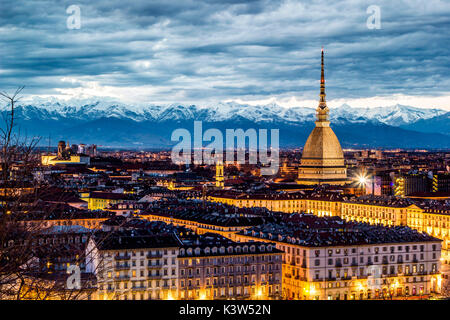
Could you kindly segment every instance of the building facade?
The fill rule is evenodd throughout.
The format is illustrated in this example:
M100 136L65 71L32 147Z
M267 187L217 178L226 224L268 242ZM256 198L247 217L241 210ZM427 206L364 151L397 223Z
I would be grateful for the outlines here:
M357 235L349 236L342 231L334 230L336 234L342 233L340 237L330 237L321 241L316 238L306 238L299 236L284 235L276 232L274 228L263 230L256 228L238 234L242 241L266 241L275 242L277 249L284 251L283 262L283 299L343 300L384 299L400 299L425 297L431 294L440 292L441 281L440 268L440 261L441 245L438 239L408 231L409 236L397 238L393 241L387 240L392 236L385 236L390 228L378 227L370 231L373 235L363 241L352 242Z
M97 278L97 299L102 300L125 300L174 299L177 295L178 257L179 244L173 236L163 236L135 237L128 235L112 235L107 238L100 236L91 238L88 243L86 251L86 271L95 274Z
M282 252L276 249L273 244L261 242L254 243L202 244L181 247L178 259L179 263L179 299L275 299L281 297L282 266Z

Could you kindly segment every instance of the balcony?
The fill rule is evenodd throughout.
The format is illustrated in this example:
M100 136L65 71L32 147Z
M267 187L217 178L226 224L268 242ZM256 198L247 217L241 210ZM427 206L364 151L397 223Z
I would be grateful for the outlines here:
M146 286L140 285L142 286L135 286L130 289L133 291L141 291L145 290L144 291L146 290Z
M158 264L154 265L149 265L146 267L150 270L155 269L160 269L164 266L161 264Z
M268 282L270 285L279 284L281 283L281 279L279 280L272 279L274 280L269 280ZM300 278L300 280L306 281L305 278Z
M150 254L147 254L147 259L161 259L163 255L162 253L152 254L148 253Z
M315 278L311 281L316 282L320 282L324 280L324 279L320 277L321 278Z
M128 270L132 267L130 265L126 264L116 264L115 266L115 270Z
M131 256L127 254L127 255L117 255L113 258L118 261L125 260L130 260Z

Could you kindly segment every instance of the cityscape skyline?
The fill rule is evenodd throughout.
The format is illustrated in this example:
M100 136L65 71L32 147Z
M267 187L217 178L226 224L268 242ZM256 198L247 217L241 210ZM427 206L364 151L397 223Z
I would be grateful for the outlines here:
M440 0L363 1L231 0L118 1L21 0L0 10L0 265L0 300L141 300L184 300L154 304L167 318L171 315L219 318L229 315L256 315L281 317L279 306L303 307L301 300L366 300L383 300L389 306L392 300L450 300L450 76L447 69L450 65L450 4Z

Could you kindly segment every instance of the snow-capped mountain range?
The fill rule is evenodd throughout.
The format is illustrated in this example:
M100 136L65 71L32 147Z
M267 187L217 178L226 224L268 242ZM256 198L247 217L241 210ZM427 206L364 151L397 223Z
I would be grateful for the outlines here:
M226 121L238 117L257 123L274 122L296 122L300 123L314 121L315 117L315 108L299 107L285 108L274 103L265 105L256 106L229 102L198 106L177 104L139 106L127 105L113 101L87 100L78 100L60 101L53 98L45 100L41 99L36 99L31 103L20 104L19 109L24 119L56 119L69 118L83 120L92 120L102 118L111 118L128 119L139 122L146 121L155 121L159 122L168 121L201 120L207 122L217 122ZM393 106L372 108L362 107L355 108L345 104L335 108L330 108L330 120L334 123L349 122L354 123L363 123L372 121L394 126L401 126L443 115L448 112L441 109L429 109L419 108L397 104Z
M203 121L205 127L230 128L280 128L280 144L288 146L302 146L314 124L315 116L315 108L301 107L286 108L273 103L257 106L228 102L204 105L169 104L165 105L128 105L108 99L66 100L34 98L32 101L20 103L16 110L19 125L30 134L82 142L103 144L113 146L141 145L151 147L171 145L170 136L173 130L180 127L188 127L196 120ZM330 123L344 146L366 146L421 147L446 148L450 147L450 112L440 109L427 109L401 105L374 108L360 107L351 107L345 104L338 107L330 108ZM0 111L6 112L8 106L2 105Z

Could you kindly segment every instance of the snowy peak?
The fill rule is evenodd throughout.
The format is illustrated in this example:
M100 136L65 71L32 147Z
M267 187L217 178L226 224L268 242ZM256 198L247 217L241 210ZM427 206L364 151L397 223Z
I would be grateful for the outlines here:
M110 118L127 119L139 122L148 121L158 122L175 121L186 121L197 120L211 122L218 122L241 119L256 123L272 123L276 122L291 123L311 123L315 118L315 109L300 106L288 108L272 103L265 105L250 105L233 102L223 102L206 105L184 105L179 103L164 105L146 105L142 106L128 105L107 99L103 100L97 99L77 99L62 101L52 98L44 99L35 97L32 101L20 105L17 110L22 119L28 120L65 119L75 119L81 121L89 121L104 118ZM447 113L447 111L439 109L425 109L402 105L370 108L366 107L354 107L344 104L330 109L330 120L335 124L352 123L380 123L398 127L413 124L418 121L430 119ZM6 106L2 106L3 111Z
M359 108L351 107L347 105L336 108L334 113L330 112L331 119L337 119L342 118L352 122L363 122L367 120L370 120L394 126L399 126L416 122L422 120L428 119L439 116L446 113L447 111L439 109L427 109L408 106L398 104L396 105L387 107L363 108Z

